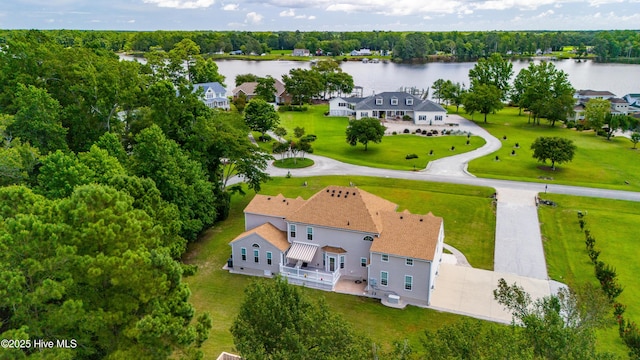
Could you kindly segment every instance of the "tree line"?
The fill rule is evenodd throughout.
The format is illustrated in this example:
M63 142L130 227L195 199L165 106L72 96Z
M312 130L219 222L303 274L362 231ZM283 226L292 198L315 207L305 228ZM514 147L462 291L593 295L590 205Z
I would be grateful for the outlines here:
M11 358L37 357L86 359L103 358L201 358L200 346L206 339L212 324L209 314L197 314L189 301L190 292L182 277L196 270L180 262L188 243L196 241L200 233L228 215L231 193L244 190L239 186L226 186L227 174L242 176L250 189L257 190L268 177L264 171L271 156L260 152L246 137L249 130L241 114L208 108L202 101L203 91L194 91L193 81L223 81L214 62L202 57L198 45L188 39L176 43L172 50L148 53L148 64L121 60L110 50L99 47L65 46L48 33L37 31L16 32L2 46L0 53L0 267L0 336L5 339L77 339L77 349L13 349L5 353Z
M507 56L533 56L539 51L560 51L565 46L574 46L576 55L583 56L592 52L600 62L638 62L640 57L640 32L636 30L582 31L538 31L410 32L376 31L343 32L315 31L304 32L296 31L261 32L219 31L144 31L138 32L118 31L48 30L43 33L64 47L85 47L115 51L147 52L160 49L168 52L184 39L189 39L198 45L202 54L240 50L247 54L251 53L260 54L278 50L308 49L313 52L319 49L336 56L346 54L355 49L365 48L386 53L391 51L396 61L427 61L436 54L448 55L453 61L471 61L497 53ZM0 35L0 44L5 43L12 37L24 35L25 30L1 30Z

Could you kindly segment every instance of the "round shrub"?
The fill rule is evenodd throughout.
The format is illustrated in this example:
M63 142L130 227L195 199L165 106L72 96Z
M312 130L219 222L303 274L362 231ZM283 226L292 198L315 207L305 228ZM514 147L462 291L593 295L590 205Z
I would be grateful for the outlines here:
M408 134L410 133L410 130L409 129L405 129L404 128L403 133Z
M397 135L397 133L398 132L394 131L393 130L392 135Z

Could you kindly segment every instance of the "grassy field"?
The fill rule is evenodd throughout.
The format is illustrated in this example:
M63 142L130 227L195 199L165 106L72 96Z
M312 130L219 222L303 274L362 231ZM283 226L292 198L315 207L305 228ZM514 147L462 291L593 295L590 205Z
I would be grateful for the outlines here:
M495 212L489 196L494 192L488 188L400 180L357 177L331 177L310 178L276 178L264 185L261 193L268 194L282 193L286 196L301 196L306 198L329 184L346 185L351 181L358 187L397 203L400 210L407 209L415 213L425 213L429 211L444 218L446 236L445 241L463 251L473 266L488 269L492 269L493 259ZM185 257L185 262L198 265L198 273L185 279L192 291L191 301L199 312L209 312L213 319L213 327L209 339L203 346L206 358L215 358L220 352L233 350L233 340L229 330L242 301L244 288L256 279L245 276L230 274L222 269L230 253L229 242L244 230L244 221L242 211L253 196L249 195L243 196L237 195L233 197L229 219L218 224L204 235L200 241L191 245ZM425 329L434 330L458 320L461 316L413 307L400 310L385 307L377 301L366 298L305 289L313 297L324 296L332 309L341 314L360 331L366 333L372 340L386 348L395 340L409 339L412 346L419 347L419 340ZM301 186L304 181L309 184L305 187Z
M609 142L603 137L596 137L592 131L579 132L575 130L563 128L561 123L557 123L555 127L550 127L543 119L540 126L528 124L526 113L518 117L518 108L507 108L495 114L489 114L487 124L483 123L481 114L475 114L476 123L501 140L506 136L501 149L490 155L471 161L468 170L476 176L503 179L554 183L581 186L640 191L640 150L634 150L629 139L622 137L615 137ZM573 140L577 148L573 162L557 165L555 172L549 169L551 163L543 164L532 158L531 144L538 136L558 136ZM497 154L500 161L494 160ZM461 113L466 118L471 116ZM515 155L510 154L515 150Z
M471 136L470 145L466 145L467 136L443 136L431 137L409 134L385 136L380 144L370 143L366 152L363 145L351 146L346 142L345 131L348 125L348 119L344 117L327 117L323 115L328 109L328 105L310 106L307 112L288 112L280 113L280 125L286 128L291 135L295 127L304 127L307 134L317 134L317 140L312 144L315 154L329 157L343 162L365 166L401 170L424 169L429 161L473 150L486 144L483 138ZM418 154L418 159L405 160L406 154ZM452 145L456 150L451 150ZM433 155L428 154L433 150Z
M586 252L583 231L579 229L577 211L586 212L587 226L596 239L596 248L601 251L599 259L616 268L619 282L625 289L617 300L627 306L626 316L638 323L640 319L640 304L637 300L640 296L640 287L637 282L637 275L640 271L640 264L637 259L640 249L640 242L637 235L637 226L640 222L640 203L634 202L589 198L548 194L543 197L556 201L558 207L541 207L539 211L548 270L551 278L566 283L570 286L588 282L597 285L593 267ZM604 349L625 353L625 348L617 334L617 327L614 326L598 335Z
M275 160L273 165L276 167L283 168L294 169L305 168L313 165L314 161L310 159L306 158L287 158Z

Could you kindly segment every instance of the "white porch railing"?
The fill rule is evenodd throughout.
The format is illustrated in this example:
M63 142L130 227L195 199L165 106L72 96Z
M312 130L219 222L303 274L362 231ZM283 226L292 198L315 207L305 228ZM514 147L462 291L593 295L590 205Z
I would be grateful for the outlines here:
M303 284L310 287L315 287L332 290L335 285L338 281L340 277L339 271L332 272L326 272L318 270L308 270L280 265L279 268L281 275L286 278L292 283Z

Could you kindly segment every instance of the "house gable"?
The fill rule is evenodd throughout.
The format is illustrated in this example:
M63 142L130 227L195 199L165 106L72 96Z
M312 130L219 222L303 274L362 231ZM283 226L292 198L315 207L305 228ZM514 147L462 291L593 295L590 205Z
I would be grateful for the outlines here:
M253 229L244 232L239 235L235 238L229 243L232 244L241 241L250 237L253 237L255 240L255 236L272 245L282 252L284 252L288 249L290 245L287 240L286 233L278 229L270 223L266 223Z
M412 214L408 212L396 213L398 212L383 212L381 215L383 231L378 238L374 239L373 243L371 247L371 252L394 255L400 257L433 261L436 254L439 236L444 219L435 216L431 213L424 215Z

